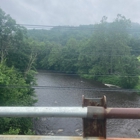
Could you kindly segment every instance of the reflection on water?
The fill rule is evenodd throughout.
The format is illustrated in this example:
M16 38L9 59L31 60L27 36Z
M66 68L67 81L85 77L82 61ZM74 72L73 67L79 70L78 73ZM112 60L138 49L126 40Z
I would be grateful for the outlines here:
M107 106L110 107L140 107L140 96L134 93L115 92L105 91L106 92L100 91L95 91L76 89L61 89L63 88L57 89L50 88L48 89L36 89L36 93L38 98L38 102L34 105L37 106L81 106L82 104L82 95L85 95L85 97L92 98L101 97L106 94L107 100ZM42 117L44 118L38 118L34 120L34 125L36 133L37 134L42 135L73 136L82 135L82 119L72 118L46 118ZM82 88L107 88L107 87L100 83L86 80L82 79L77 76L71 75L71 76L53 73L41 72L39 72L37 76L37 82L39 86L47 86L68 87L74 87L74 86ZM107 136L114 137L140 137L140 120L127 120L113 119L111 120L107 120Z

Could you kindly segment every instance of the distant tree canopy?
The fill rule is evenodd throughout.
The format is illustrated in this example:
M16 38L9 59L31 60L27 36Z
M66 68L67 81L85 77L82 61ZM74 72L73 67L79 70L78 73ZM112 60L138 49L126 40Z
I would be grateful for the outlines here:
M137 58L140 53L140 32L135 32L140 30L140 25L133 23L122 15L118 14L116 18L113 22L109 23L107 21L107 17L103 17L100 23L94 25L80 26L74 29L67 27L59 27L48 30L28 30L28 36L39 41L42 45L42 49L40 49L40 54L37 58L37 68L42 69L47 69L59 71L69 73L76 73L83 77L97 80L101 82L106 83L115 84L125 88L134 88L137 84L139 80L138 76L139 74L139 62Z

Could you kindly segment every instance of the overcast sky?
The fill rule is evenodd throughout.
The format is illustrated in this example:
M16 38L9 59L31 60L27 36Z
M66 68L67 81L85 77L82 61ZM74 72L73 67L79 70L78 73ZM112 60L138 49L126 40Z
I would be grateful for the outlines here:
M90 24L99 23L101 19L104 15L108 17L108 21L113 21L118 13L123 15L127 18L131 19L131 21L140 23L140 0L0 0L0 6L6 13L11 15L11 17L15 19L19 24L24 24L55 25L85 25Z

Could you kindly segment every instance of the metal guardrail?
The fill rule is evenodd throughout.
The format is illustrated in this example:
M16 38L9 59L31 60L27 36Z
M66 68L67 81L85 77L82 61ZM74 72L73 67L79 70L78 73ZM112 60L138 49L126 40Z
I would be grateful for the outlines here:
M8 136L0 135L0 140L18 140L16 139L24 140L28 140L32 139L37 140L56 140L54 139L61 140L59 139L66 140L105 140L103 139L112 140L117 140L126 139L124 138L106 138L106 119L113 119L117 118L124 119L140 119L140 108L107 108L106 105L106 97L93 99L85 99L84 96L82 97L83 101L82 107L0 107L0 117L75 117L82 118L83 120L83 138L81 137L69 137L41 136ZM133 138L125 138L128 140L133 140Z
M116 118L123 119L140 119L140 108L107 108L95 106L90 106L86 107L0 107L0 117L67 117L82 118L99 119L105 119L103 118L110 119L118 119Z

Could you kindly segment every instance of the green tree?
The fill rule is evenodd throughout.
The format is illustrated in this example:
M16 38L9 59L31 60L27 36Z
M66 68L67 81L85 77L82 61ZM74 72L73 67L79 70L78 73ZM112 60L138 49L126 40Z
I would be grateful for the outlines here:
M32 106L36 101L34 98L34 91L31 87L32 83L34 83L34 81L33 72L29 70L31 69L33 64L35 61L36 54L34 53L36 48L37 47L34 47L33 43L29 41L26 35L26 29L23 27L16 24L15 20L14 20L9 16L11 15L6 15L0 8L0 87L0 105L3 106ZM29 134L31 130L30 129L32 126L32 120L29 118L0 118L0 133L3 134ZM26 72L26 74L21 74L21 72ZM15 68L19 70L15 70L15 69ZM27 88L22 88L25 87Z
M15 33L16 29L16 24L15 20L14 20L9 16L11 15L6 15L4 11L3 12L1 8L0 11L0 61L3 62L3 61L6 57L6 56L8 53L9 48L11 47L12 41L14 35L13 34Z
M1 84L0 93L0 106L32 106L36 101L37 100L33 99L34 95L33 92L31 92L30 86L31 85L27 84L22 75L17 72L14 68L10 68L5 65L6 64L1 63L0 66L0 86ZM18 134L25 134L32 126L32 122L30 118L17 118L19 119L11 118L0 118L0 133L8 133L12 132L11 134L15 133L13 132L18 132ZM27 88L22 88L25 86Z
M89 41L88 40L82 48L81 46L78 64L79 68L78 69L79 72L87 73L83 75L83 76L87 78L93 78L102 82L119 85L120 86L127 88L134 88L138 81L138 77L136 76L135 78L129 75L133 74L138 75L138 63L137 59L134 59L131 53L131 49L129 45L130 39L129 33L128 32L128 28L129 30L131 24L130 20L127 20L124 16L118 15L117 14L117 18L111 23L107 23L107 18L103 17L100 24L96 24L95 26L95 30L92 37ZM125 79L123 76L126 75Z
M77 64L79 52L78 51L79 44L78 44L77 40L76 40L72 38L70 38L67 42L66 46L62 48L61 55L61 71L63 71L69 73L76 73L77 71Z

